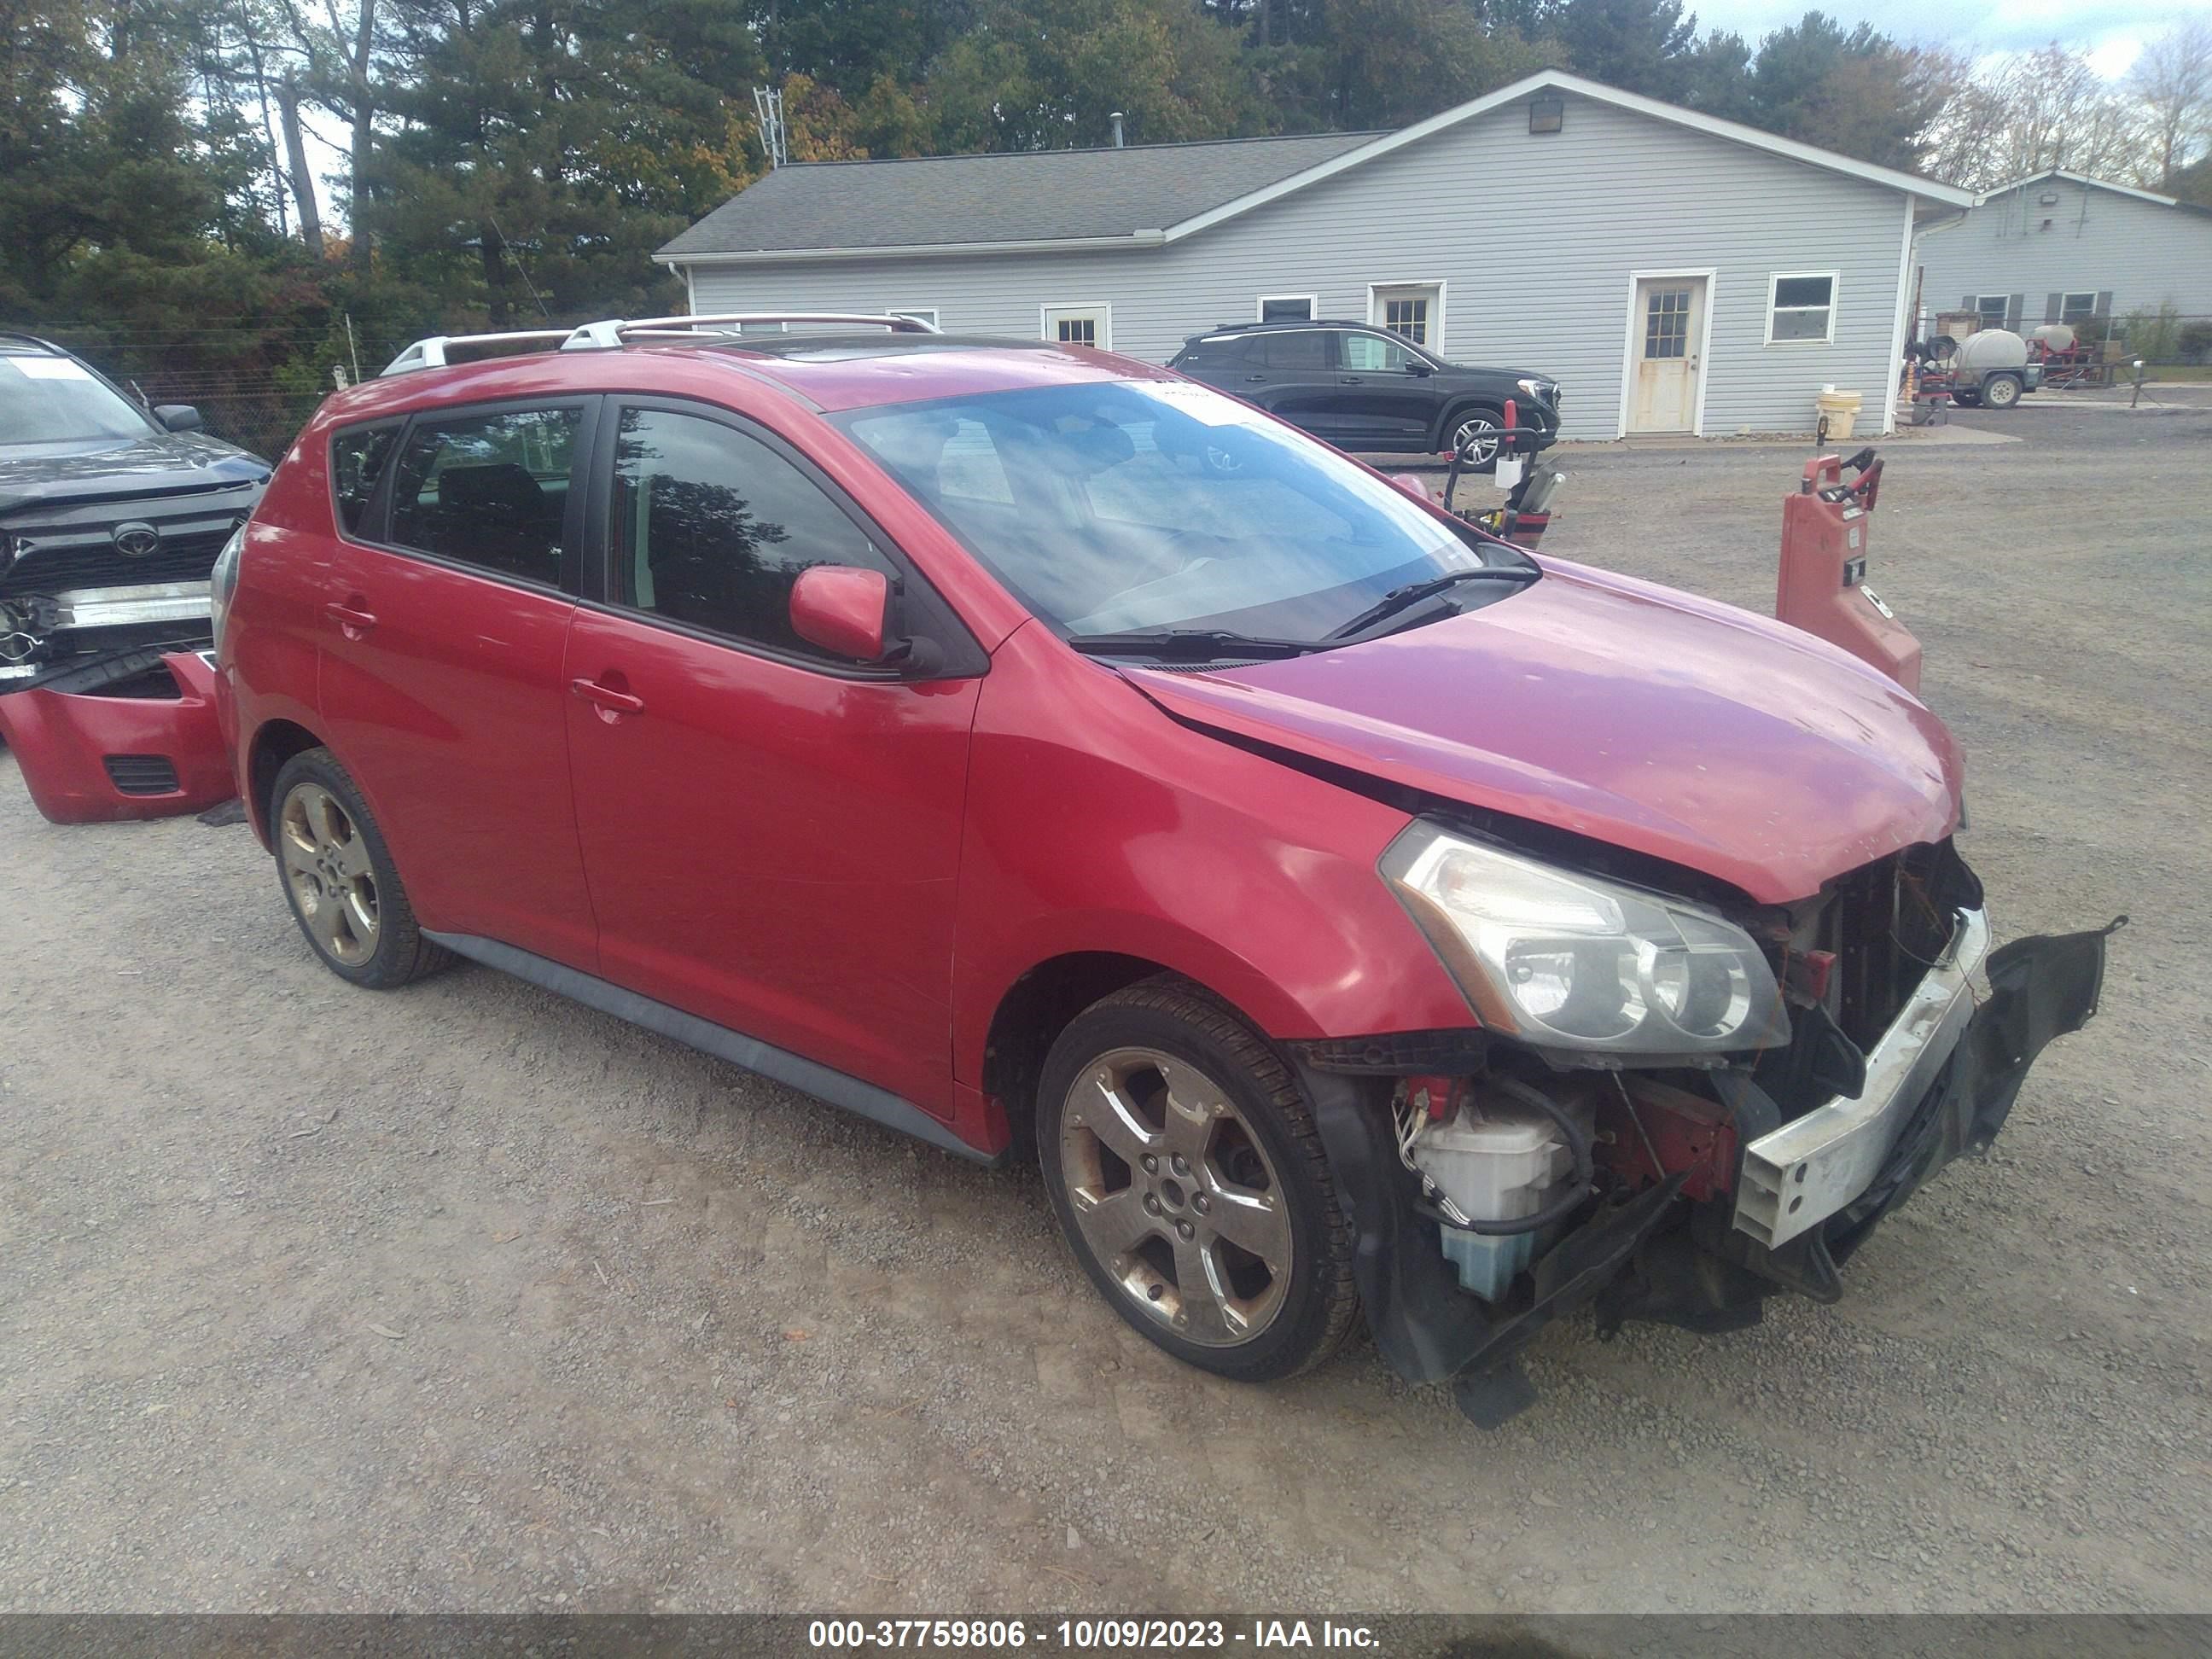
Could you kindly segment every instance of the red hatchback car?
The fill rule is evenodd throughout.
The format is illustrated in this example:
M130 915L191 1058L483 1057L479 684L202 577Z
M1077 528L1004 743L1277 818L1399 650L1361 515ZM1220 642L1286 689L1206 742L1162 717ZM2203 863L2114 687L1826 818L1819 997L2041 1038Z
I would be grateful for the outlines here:
M1958 854L1959 751L1924 706L1851 656L1771 621L1497 542L1291 427L1167 370L1079 348L950 337L890 319L768 334L708 319L590 325L556 349L394 374L331 397L299 438L216 573L220 708L244 796L307 939L341 979L386 989L464 956L518 974L973 1159L1034 1147L1067 1241L1107 1301L1168 1353L1239 1379L1280 1377L1321 1360L1363 1312L1383 1354L1410 1380L1452 1380L1470 1417L1497 1421L1529 1398L1517 1352L1564 1311L1731 1328L1779 1289L1833 1298L1838 1263L1936 1169L1996 1134L2036 1053L2094 1012L2103 933L1990 944L1979 884Z

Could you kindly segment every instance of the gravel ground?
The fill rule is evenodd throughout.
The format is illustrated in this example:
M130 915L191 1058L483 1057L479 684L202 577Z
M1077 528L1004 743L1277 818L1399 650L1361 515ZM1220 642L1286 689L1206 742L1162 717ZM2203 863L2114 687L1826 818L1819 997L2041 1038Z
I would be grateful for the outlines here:
M313 963L246 830L181 822L60 830L42 823L0 757L0 1609L2206 1609L2212 1528L2208 1078L2208 521L2212 501L2212 410L2131 415L2049 400L1893 445L1873 543L1874 580L1927 646L1927 694L1970 750L1972 857L2005 930L2069 929L2128 912L2098 1021L2045 1055L1993 1158L1949 1170L1861 1252L1839 1306L1777 1300L1762 1328L1719 1339L1646 1328L1601 1345L1584 1322L1547 1332L1529 1361L1542 1402L1498 1433L1474 1431L1441 1391L1407 1389L1361 1345L1317 1375L1266 1389L1219 1384L1157 1356L1097 1301L1057 1240L1035 1174L975 1170L493 972L470 967L390 996L349 991ZM1771 597L1779 506L1802 451L1729 446L1576 452L1552 549L1762 608Z

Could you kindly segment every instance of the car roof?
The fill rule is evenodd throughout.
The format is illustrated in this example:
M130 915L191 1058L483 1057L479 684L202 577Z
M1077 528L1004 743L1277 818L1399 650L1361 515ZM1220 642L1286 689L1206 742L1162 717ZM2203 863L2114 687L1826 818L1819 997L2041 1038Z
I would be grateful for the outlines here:
M450 404L619 392L726 398L736 381L765 385L821 413L1044 386L1179 377L1161 368L1112 354L1048 342L981 336L870 332L708 337L695 340L643 340L606 349L552 350L477 361L368 380L326 399L323 410L330 420L373 419Z
M64 357L72 356L65 349L43 338L27 333L13 331L0 331L0 350L20 355L27 355L33 352Z

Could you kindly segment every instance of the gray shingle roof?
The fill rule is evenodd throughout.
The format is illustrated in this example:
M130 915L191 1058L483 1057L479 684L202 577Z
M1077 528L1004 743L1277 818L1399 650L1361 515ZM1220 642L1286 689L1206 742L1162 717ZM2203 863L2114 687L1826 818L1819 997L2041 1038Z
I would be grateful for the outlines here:
M1096 149L1024 152L884 161L787 165L769 173L663 246L661 255L884 247L1122 236L1173 225L1366 143L1375 134L1326 133L1293 137Z

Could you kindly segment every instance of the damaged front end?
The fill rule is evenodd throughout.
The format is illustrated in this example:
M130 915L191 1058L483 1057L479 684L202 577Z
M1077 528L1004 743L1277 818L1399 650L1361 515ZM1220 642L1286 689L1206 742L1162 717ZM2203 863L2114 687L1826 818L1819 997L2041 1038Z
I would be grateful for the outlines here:
M67 662L15 689L0 688L0 738L14 754L33 803L50 822L74 823L149 818L202 811L236 794L236 784L218 724L214 659L203 651L147 648Z
M1453 1381L1463 1412L1491 1427L1534 1401L1518 1355L1545 1324L1587 1305L1607 1335L1632 1318L1714 1332L1748 1326L1778 1290L1836 1300L1839 1268L1883 1218L1956 1156L1990 1146L2041 1048L2094 1014L2110 928L2018 940L1991 951L1979 884L1948 842L1914 847L1849 873L1802 904L1723 912L1555 870L1533 881L1510 853L1436 834L1384 866L1484 1018L1485 1030L1293 1045L1345 1204L1359 1232L1359 1284L1379 1348L1408 1381ZM1442 841L1462 862L1468 896L1458 898L1427 848Z

